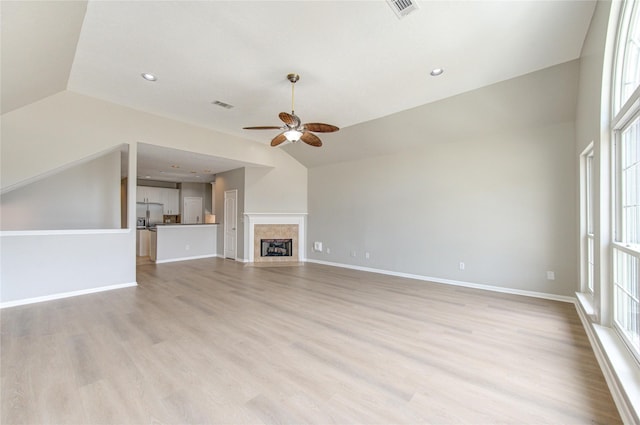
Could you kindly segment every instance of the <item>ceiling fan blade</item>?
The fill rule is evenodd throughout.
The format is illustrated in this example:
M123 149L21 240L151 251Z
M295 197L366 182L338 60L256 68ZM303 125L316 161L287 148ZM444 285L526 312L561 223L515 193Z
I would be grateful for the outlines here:
M325 133L338 131L339 129L338 127L333 125L321 123L305 123L304 126L305 129L311 131Z
M300 120L296 115L285 113L287 112L282 112L279 114L279 118L287 125L292 128L297 128L300 124Z
M282 129L282 127L276 126L254 126L252 127L243 127L243 129L254 130L260 130L277 129Z
M283 132L272 139L271 144L272 147L275 147L279 145L287 140Z
M315 134L305 131L300 138L302 141L310 145L315 147L319 147L323 145L321 141Z

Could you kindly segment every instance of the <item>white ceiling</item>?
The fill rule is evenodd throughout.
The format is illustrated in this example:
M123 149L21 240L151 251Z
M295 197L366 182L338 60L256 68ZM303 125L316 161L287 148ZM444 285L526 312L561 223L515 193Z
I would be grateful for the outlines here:
M67 70L68 81L59 76L38 92L43 96L60 89L60 80L72 91L266 143L278 132L241 130L244 126L279 125L278 112L291 110L291 87L285 76L292 71L302 76L296 87L296 112L304 122L325 122L345 128L382 117L578 58L596 1L567 0L455 1L418 1L419 9L400 21L385 1L88 1L82 26L77 18L83 11L83 1L2 2L2 79L3 113L33 100L34 93L27 95L28 87L43 85L36 70ZM305 164L306 149L315 149L313 165L322 163L322 151L305 145L286 148L289 153ZM326 146L340 141L340 133L320 135ZM74 31L78 39L72 66L66 52L74 47ZM154 73L159 79L154 83L141 79L142 72ZM431 77L428 73L437 66L446 69L441 77ZM211 104L215 99L235 106L226 110ZM20 47L38 56L20 54ZM62 59L48 51L63 52ZM31 13L39 20L27 19Z

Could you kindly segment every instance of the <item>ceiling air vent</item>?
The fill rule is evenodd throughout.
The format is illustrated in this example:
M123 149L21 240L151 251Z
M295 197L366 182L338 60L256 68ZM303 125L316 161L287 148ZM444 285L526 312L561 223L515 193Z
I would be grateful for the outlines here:
M226 109L231 109L235 106L216 100L211 103L218 106L219 106Z
M387 2L393 10L397 17L401 19L418 9L418 5L416 0L387 0Z

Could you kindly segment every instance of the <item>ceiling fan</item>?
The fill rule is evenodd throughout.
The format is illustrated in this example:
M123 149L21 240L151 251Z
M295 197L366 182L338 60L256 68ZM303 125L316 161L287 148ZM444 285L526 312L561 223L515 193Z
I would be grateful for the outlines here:
M321 123L302 123L300 119L294 112L294 85L300 78L298 74L288 74L287 79L291 82L292 88L292 110L291 114L284 112L279 113L279 118L285 124L282 126L265 126L243 127L243 129L254 130L280 129L282 132L272 139L271 146L277 146L286 141L294 143L300 140L309 145L317 147L323 146L320 138L311 132L327 133L337 131L340 129L333 125Z

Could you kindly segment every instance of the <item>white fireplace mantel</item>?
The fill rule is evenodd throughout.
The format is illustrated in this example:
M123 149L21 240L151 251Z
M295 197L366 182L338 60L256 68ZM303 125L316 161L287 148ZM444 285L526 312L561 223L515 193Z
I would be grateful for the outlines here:
M245 256L251 264L254 262L254 254L253 247L255 224L297 224L299 229L298 242L298 261L306 261L305 251L306 243L306 219L307 213L244 213L245 218L245 245Z

